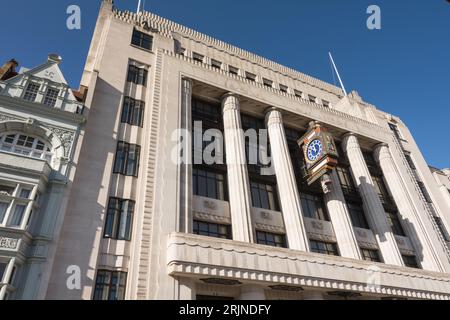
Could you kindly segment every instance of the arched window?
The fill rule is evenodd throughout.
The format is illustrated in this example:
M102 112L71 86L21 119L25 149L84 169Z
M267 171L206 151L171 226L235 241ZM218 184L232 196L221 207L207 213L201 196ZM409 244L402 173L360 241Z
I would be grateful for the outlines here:
M10 152L23 155L34 158L47 160L49 163L51 160L53 155L51 146L43 141L35 137L22 134L18 133L9 133L0 136L0 150L3 151Z

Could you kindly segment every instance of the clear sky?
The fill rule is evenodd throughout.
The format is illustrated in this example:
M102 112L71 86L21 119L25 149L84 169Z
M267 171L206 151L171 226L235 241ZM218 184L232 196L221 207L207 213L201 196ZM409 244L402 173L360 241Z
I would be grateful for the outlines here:
M409 127L429 164L441 168L450 167L450 4L445 0L370 0L277 0L145 0L145 9L222 40L328 82L334 83L327 52L332 51L348 91L357 90L363 99L390 113L400 116ZM81 75L101 0L42 0L38 1L22 0L2 0L0 63L15 57L23 66L32 67L45 61L48 53L55 52L63 57L62 69L71 86L77 89ZM82 13L81 30L70 31L66 27L66 8L73 3L79 5ZM381 7L382 29L370 31L366 26L366 9L371 3ZM115 0L116 6L121 9L136 10L138 0Z

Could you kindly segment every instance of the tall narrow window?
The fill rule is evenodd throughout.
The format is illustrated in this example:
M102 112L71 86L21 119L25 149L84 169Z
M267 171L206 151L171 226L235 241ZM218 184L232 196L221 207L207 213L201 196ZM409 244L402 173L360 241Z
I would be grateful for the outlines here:
M26 210L26 205L19 205L19 204L15 206L14 212L10 222L9 225L13 227L20 227L24 214Z
M118 240L124 240L131 241L131 235L133 218L135 205L135 201L121 199L117 198L110 198L108 208L106 219L104 235L105 238L110 238Z
M399 127L393 124L389 123L389 126L391 130L394 134L397 139L402 140L403 140L403 139L400 132L398 128Z
M94 293L93 300L124 300L125 296L125 290L127 277L127 273L121 272L115 272L104 270L98 270L96 280Z
M9 203L7 202L0 202L0 226L3 222L4 218L6 214L6 212L9 206Z
M309 194L301 193L300 195L302 208L305 216L309 218L326 221L330 221L324 205L323 199L321 196Z
M255 182L251 182L251 187L252 199L253 207L276 211L280 210L279 209L278 201L276 193L276 186L268 184L261 183Z
M54 107L56 103L57 99L58 96L60 91L58 89L48 88L44 98L43 104L48 106L50 107Z
M406 266L412 268L420 269L420 266L417 260L416 256L410 255L402 255L403 261L405 265Z
M225 201L226 200L225 185L225 179L224 174L219 173L195 168L193 170L193 183L194 195Z
M128 123L128 124L142 127L143 123L143 119L145 104L143 101L132 99L134 98L126 97L125 96L123 105L121 121L123 123Z
M122 174L128 176L133 176L137 177L139 168L140 146L123 142L119 142L117 147L115 163L114 168L114 173L118 174Z
M146 86L147 82L148 71L144 68L140 68L134 65L129 65L127 80L129 82L131 82L140 85Z
M7 267L7 263L0 262L0 283L4 282L3 281L3 277Z
M36 83L31 82L27 85L23 99L24 99L28 101L33 102L36 100L37 94L40 87L40 85Z
M354 227L365 229L370 229L369 225L366 218L362 205L358 203L355 203L347 202L347 205L352 223Z
M391 228L392 232L396 235L405 237L406 235L400 221L398 214L398 212L391 210L390 210L386 212L388 220L388 222Z
M133 31L132 40L131 44L147 50L152 50L153 37L150 35L139 31L135 29Z

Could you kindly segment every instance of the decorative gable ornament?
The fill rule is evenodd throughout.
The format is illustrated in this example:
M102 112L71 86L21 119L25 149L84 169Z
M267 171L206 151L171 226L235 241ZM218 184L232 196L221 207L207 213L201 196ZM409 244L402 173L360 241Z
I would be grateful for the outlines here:
M327 131L319 122L315 121L310 123L308 132L303 137L298 140L298 144L302 151L305 159L307 175L307 183L310 185L322 178L322 186L325 193L331 192L329 188L331 181L329 174L337 165L339 155L332 134Z

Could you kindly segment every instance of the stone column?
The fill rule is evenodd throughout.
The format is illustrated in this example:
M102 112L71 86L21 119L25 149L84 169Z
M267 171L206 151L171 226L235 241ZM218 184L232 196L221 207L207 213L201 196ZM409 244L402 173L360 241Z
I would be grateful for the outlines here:
M261 301L266 300L265 292L263 287L251 285L246 285L241 288L241 293L239 299L240 300L248 300Z
M381 168L388 187L402 217L410 223L402 225L407 232L407 233L414 245L415 249L421 252L416 252L419 256L423 256L422 267L427 270L439 272L443 272L444 270L427 236L427 233L415 214L416 211L408 195L405 187L399 174L389 149L388 145L383 143L376 147L374 153L374 157Z
M250 186L246 161L245 146L245 142L241 125L240 106L238 97L230 93L224 96L222 102L224 129L226 155L229 199L232 222L233 241L254 242L255 236L252 220L251 211L252 206L251 201Z
M347 155L355 183L359 190L363 203L365 212L370 226L376 237L382 255L386 264L402 266L404 264L393 233L389 225L386 214L380 199L374 188L374 184L364 158L357 138L354 134L350 133L345 135L343 141L343 149Z
M303 219L301 204L295 176L286 139L281 112L272 107L266 114L266 123L268 130L270 140L271 154L276 175L281 207L284 219L289 248L304 251L308 251L309 243Z
M335 169L330 175L332 183L331 187L328 193L325 193L324 199L327 206L328 211L336 236L341 256L361 260L362 258L361 252L356 238L348 209L346 205L346 201Z
M193 196L192 183L192 121L192 90L193 84L191 79L186 78L182 78L182 84L181 117L180 126L181 132L183 135L183 140L181 145L183 150L183 154L181 158L180 169L180 199L179 232L190 233L192 232L192 200Z

